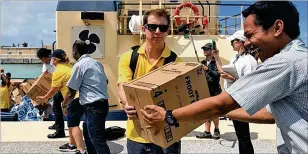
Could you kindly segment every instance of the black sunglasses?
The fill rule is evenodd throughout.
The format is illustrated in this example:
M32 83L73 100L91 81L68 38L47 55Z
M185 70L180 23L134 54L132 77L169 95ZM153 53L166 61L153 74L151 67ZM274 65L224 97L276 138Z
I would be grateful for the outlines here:
M164 25L150 24L146 24L145 26L148 30L152 32L153 32L154 30L155 32L158 27L161 32L166 32L169 28L169 26L168 25Z
M205 51L211 50L211 48L207 47L203 47L201 48Z

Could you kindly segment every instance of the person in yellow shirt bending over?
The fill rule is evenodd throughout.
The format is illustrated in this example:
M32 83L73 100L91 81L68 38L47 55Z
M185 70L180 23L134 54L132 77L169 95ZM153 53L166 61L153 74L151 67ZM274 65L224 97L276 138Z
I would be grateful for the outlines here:
M126 137L127 135L127 148L128 154L160 154L164 153L169 154L179 154L181 150L180 149L180 141L175 143L169 147L165 149L149 142L149 141L140 137L137 133L132 119L136 118L136 111L134 106L129 106L123 89L123 84L124 84L145 74L160 67L169 62L176 61L181 61L174 52L171 51L165 43L166 36L167 36L170 30L170 16L166 10L162 9L154 9L156 10L151 10L145 13L143 20L143 25L142 29L145 35L146 41L141 47L137 46L132 48L132 50L122 54L119 62L118 75L118 91L121 102L122 103L129 118L127 124Z
M52 79L51 89L49 90L45 96L39 96L37 97L37 101L43 101L47 100L57 93L59 90L64 98L68 93L68 88L66 85L71 76L72 70L72 66L69 62L69 60L66 54L63 50L59 49L56 49L52 54L52 61L54 66L55 64L55 71L53 72ZM59 150L63 152L77 152L77 150L82 151L84 151L83 137L81 131L79 127L80 119L83 115L83 109L79 102L78 98L78 94L76 94L75 98L76 99L67 105L69 106L62 106L62 107L65 112L67 107L68 108L67 117L67 121L69 129L69 143L67 143L59 147ZM49 134L48 137L50 138L54 138L53 135L58 135L65 136L65 132L57 132L54 134Z
M10 105L10 101L9 90L8 85L7 85L9 81L7 77L4 74L4 70L1 68L0 67L1 73L1 77L0 94L0 100L1 108L1 112L9 112Z

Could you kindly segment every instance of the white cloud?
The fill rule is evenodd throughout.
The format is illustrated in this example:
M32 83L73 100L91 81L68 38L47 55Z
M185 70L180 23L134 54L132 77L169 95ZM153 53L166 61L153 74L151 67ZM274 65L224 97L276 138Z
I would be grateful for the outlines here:
M55 17L57 1L1 1L1 41L0 45L12 45L13 43L17 44L19 43L28 42L30 46L37 46L41 45L41 40L43 40L45 44L51 44L55 39L55 33L53 32L55 28Z

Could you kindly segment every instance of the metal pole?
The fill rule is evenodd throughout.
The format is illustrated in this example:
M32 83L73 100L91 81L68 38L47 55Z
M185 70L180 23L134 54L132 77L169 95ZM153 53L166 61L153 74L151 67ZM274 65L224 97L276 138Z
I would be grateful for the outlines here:
M191 42L192 42L195 53L196 57L198 62L200 62L197 52L194 42L194 41L190 30L189 34L190 33Z
M171 35L173 38L173 32L174 34L173 30L174 32L173 27L173 18L170 19L171 31ZM171 5L170 15L171 14L173 14L173 9Z
M140 33L140 45L144 44L143 43L142 32L142 24L143 26L142 19L142 0L140 0L139 3L140 3L139 8L140 25L139 27Z
M227 35L227 20L225 20L225 35Z
M242 12L241 14L240 12L241 22L241 29L244 29L243 21L243 17ZM243 6L241 6L241 12L243 11Z
M236 32L236 26L237 28L236 24L237 26L237 17L233 18L235 19L235 25L234 23L235 28L234 26Z

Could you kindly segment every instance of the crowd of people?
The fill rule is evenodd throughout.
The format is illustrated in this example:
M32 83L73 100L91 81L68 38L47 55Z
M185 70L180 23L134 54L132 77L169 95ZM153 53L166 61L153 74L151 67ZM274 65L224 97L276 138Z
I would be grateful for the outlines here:
M184 107L168 112L162 108L151 104L140 110L145 118L149 123L149 127L156 128L160 123L164 122L173 127L180 121L194 119L196 114L199 119L205 121L205 131L195 137L220 139L219 122L218 116L225 116L233 120L235 130L239 143L239 153L244 154L255 153L250 137L249 123L276 123L278 128L277 139L279 144L277 147L278 153L308 153L308 125L307 121L308 113L307 103L308 91L307 67L308 53L307 48L303 42L298 38L300 33L299 24L299 14L292 2L286 1L275 2L271 1L257 1L241 13L245 16L244 29L236 32L228 38L236 54L230 61L230 65L234 66L238 74L237 78L223 71L222 63L219 57L219 51L213 43L206 43L202 48L205 58L202 62L205 72L211 97L196 102ZM73 44L72 53L76 63L71 65L65 51L58 49L52 53L49 49L41 48L37 53L38 58L44 63L43 72L52 72L52 81L51 88L46 95L36 97L39 101L53 99L53 110L55 114L55 124L48 128L57 130L53 134L49 134L47 138L56 138L65 137L63 116L67 114L67 122L69 129L69 142L59 147L61 151L74 151L78 154L88 153L93 154L109 154L110 150L106 142L105 125L106 119L109 109L107 87L107 78L102 64L89 56L86 42L78 40ZM127 153L132 154L181 154L181 140L166 148L162 148L139 136L132 121L137 117L135 106L129 106L124 92L123 85L164 65L172 61L178 62L183 61L166 45L165 40L170 30L170 14L164 9L148 10L144 15L142 30L145 35L145 43L122 54L119 61L117 86L120 100L128 117L126 130L127 142ZM7 99L3 96L9 91L10 83L10 74L5 75L1 69L1 102ZM79 126L82 115L85 115L82 132ZM215 127L213 136L210 131L212 120ZM5 111L7 107L5 103L1 103L1 111ZM225 79L223 89L220 85L221 78ZM263 63L257 64L258 58ZM174 120L165 120L170 117Z

